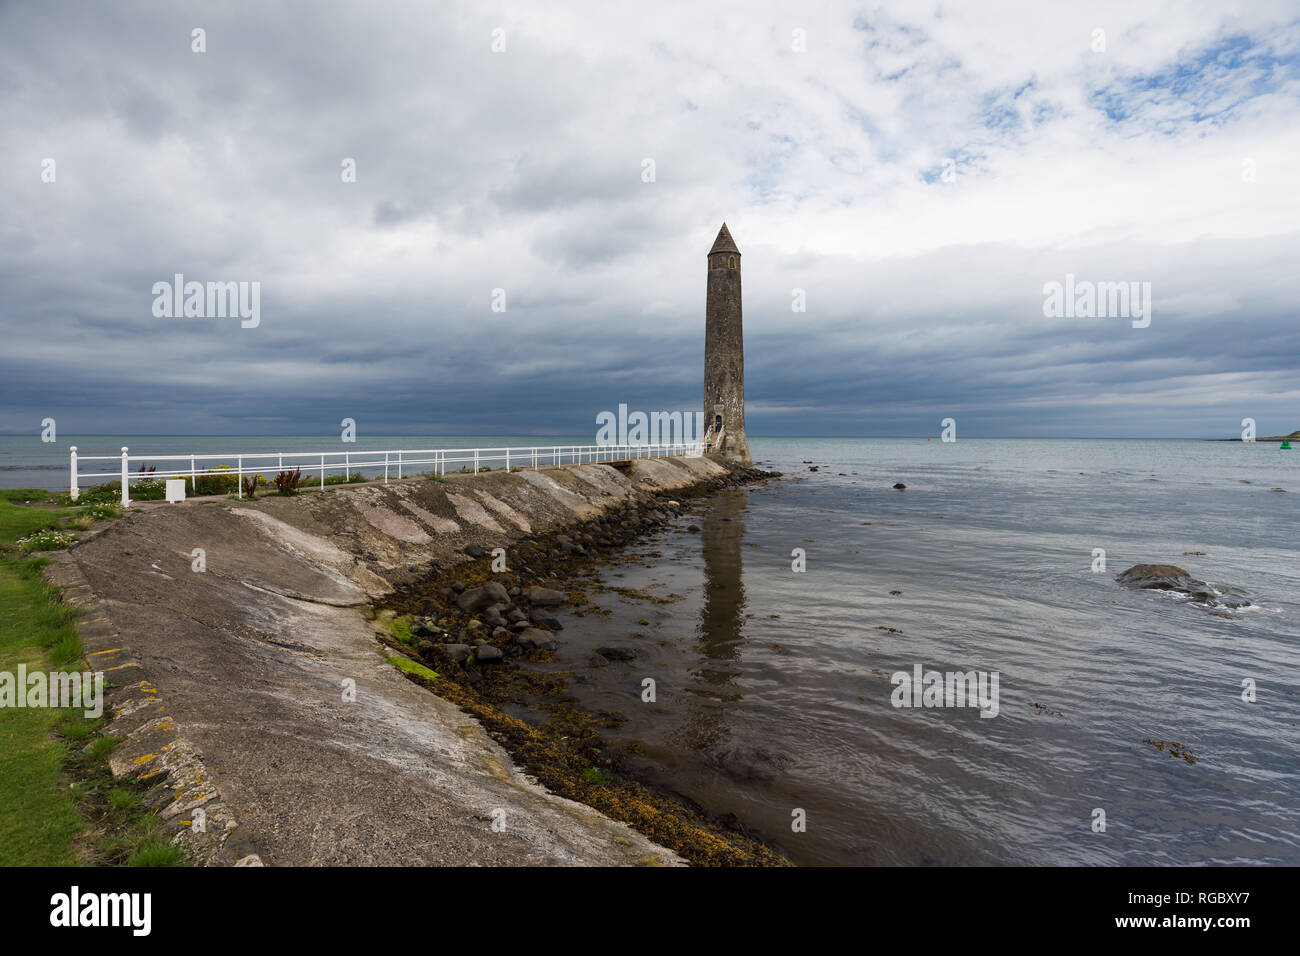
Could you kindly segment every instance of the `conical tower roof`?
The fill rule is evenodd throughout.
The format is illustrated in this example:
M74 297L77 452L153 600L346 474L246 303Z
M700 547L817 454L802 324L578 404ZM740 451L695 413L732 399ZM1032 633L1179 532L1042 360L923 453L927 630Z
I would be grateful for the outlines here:
M740 254L733 240L725 222L724 222L709 254L711 256L718 253L731 253Z

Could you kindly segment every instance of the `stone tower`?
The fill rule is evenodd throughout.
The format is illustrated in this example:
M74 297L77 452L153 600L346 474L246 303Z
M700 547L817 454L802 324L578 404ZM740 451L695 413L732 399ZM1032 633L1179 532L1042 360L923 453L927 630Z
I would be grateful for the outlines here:
M712 452L747 465L752 463L745 430L744 405L744 370L740 254L724 222L708 256L704 385L704 412L707 434L713 438Z

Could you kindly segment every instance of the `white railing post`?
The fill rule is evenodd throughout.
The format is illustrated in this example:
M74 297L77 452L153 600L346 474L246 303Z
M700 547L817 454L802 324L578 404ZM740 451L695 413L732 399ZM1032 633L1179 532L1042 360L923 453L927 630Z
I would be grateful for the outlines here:
M76 446L71 446L70 451L70 495L71 501L75 503L79 498L78 477L77 450Z
M403 454L401 450L398 450L398 478L399 480L403 478Z
M124 509L130 506L129 489L129 478L128 449L126 445L121 448L121 504Z
M384 482L387 483L389 478L389 452L385 451L384 474Z
M477 475L479 468L479 451L476 447L474 450L474 456L473 463L474 471Z
M237 457L237 480L238 484L237 491L237 498L242 499L243 479L242 455Z
M350 454L345 452L345 484L350 482Z
M508 474L510 471L510 450L508 447L506 450L506 458L505 469Z
M323 493L325 485L325 457L322 453L320 460L320 488Z
M191 485L190 490L193 495L197 496L196 465L196 456L192 455L190 460L191 466Z

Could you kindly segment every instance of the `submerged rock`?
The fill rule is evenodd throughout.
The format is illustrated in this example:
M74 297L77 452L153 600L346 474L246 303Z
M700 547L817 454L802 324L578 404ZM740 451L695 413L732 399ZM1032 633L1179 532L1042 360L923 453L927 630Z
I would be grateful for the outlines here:
M1163 564L1137 564L1116 576L1116 580L1122 585L1136 589L1171 591L1185 595L1195 601L1209 606L1233 609L1250 606L1252 601L1238 589L1225 586L1215 586L1191 576L1188 571L1178 566Z
M760 747L738 745L705 754L705 759L707 763L735 778L746 781L772 780L781 771L791 764L791 760L787 755Z
M611 646L599 646L595 648L595 653L607 661L629 661L635 659L638 655L637 650L631 648Z
M898 482L900 483L895 483L892 487L897 490L903 490L907 487L904 483Z
M530 615L530 620L535 624L550 628L553 630L559 630L563 629L562 622L553 614L545 610L539 608L533 610Z

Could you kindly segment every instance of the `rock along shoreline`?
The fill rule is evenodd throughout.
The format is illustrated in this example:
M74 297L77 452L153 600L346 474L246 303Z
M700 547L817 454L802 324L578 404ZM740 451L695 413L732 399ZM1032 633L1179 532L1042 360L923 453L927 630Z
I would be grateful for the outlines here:
M624 719L620 714L585 712L565 692L564 678L522 669L522 662L548 663L563 634L563 615L584 616L592 611L580 582L584 572L643 535L663 527L682 514L682 502L728 488L779 477L778 473L734 466L726 473L677 490L657 490L584 521L523 538L497 556L472 546L466 549L466 561L395 591L377 615L390 626L389 645L438 673L436 680L408 670L408 676L473 714L525 769L555 793L577 800L628 824L697 865L785 865L787 861L732 817L715 817L680 796L650 786L626 771L622 758L601 739L601 730L619 726ZM544 700L545 723L525 720L511 714L526 696Z

